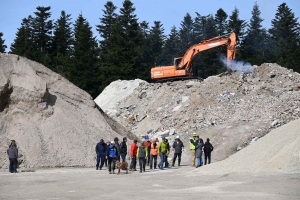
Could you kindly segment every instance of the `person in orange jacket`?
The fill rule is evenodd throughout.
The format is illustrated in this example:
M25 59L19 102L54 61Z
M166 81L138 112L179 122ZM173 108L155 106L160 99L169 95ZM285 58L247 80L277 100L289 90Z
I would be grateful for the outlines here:
M130 167L130 171L136 171L136 162L137 164L136 156L138 148L137 144L137 140L134 140L131 146L130 150L131 162Z
M151 147L150 150L150 168L151 170L153 165L155 170L157 166L158 147L157 140L155 137L152 141L152 143L150 147ZM153 163L153 159L154 161L154 166Z

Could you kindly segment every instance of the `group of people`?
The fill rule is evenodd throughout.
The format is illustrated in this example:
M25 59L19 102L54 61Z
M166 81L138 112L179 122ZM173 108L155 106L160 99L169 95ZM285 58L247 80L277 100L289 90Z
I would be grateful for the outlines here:
M170 145L168 141L165 137L162 137L162 141L158 142L158 138L153 138L151 143L148 136L145 136L145 141L141 143L140 142L140 146L137 145L137 140L134 140L133 144L131 145L130 152L131 161L130 168L131 171L136 171L137 160L138 158L140 169L140 173L145 172L145 165L150 166L150 169L156 169L157 167L162 170L167 167L169 167L168 157L170 152ZM184 146L182 142L179 138L179 136L177 136L175 141L173 144L173 150L175 150L172 166L174 166L177 156L178 158L178 165L180 165L181 159L182 149L183 151ZM158 164L157 159L158 161L158 155L160 157L160 161Z
M184 144L177 135L174 142L171 147L168 141L165 137L162 137L161 141L158 141L158 138L153 138L151 143L149 136L145 136L145 140L138 145L137 140L134 140L130 148L130 155L131 161L129 169L131 171L137 171L137 162L139 163L139 167L140 173L145 172L146 165L150 167L150 170L158 168L162 170L170 166L168 159L171 148L174 152L174 156L172 162L172 166L173 168L177 160L179 167L181 163L181 156L184 149ZM127 151L127 139L125 136L120 144L117 136L113 141L105 143L102 138L96 146L97 159L96 170L103 168L104 164L108 167L109 174L114 174L114 170L116 169L116 160L124 162L126 161ZM213 147L209 139L204 143L202 138L199 138L196 133L193 133L193 137L190 141L190 149L192 157L192 166L199 167L203 165L202 156L204 151L205 164L210 164L211 160L211 152L213 151ZM158 164L158 157L160 158L160 162ZM196 157L197 159L197 165L196 162Z
M96 170L102 170L103 167L105 163L105 166L109 168L108 169L110 174L113 173L116 167L115 165L116 161L117 160L121 161L120 158L122 158L122 163L123 162L125 162L127 153L127 143L126 145L127 139L128 138L124 137L122 142L120 143L119 144L119 140L116 136L113 141L107 141L106 144L102 138L99 143L98 142L95 149L96 151L97 157Z
M196 167L197 168L203 165L202 156L202 154L204 151L205 163L204 162L205 166L208 162L209 165L211 161L211 152L212 152L214 148L212 144L211 145L210 140L211 139L207 138L207 141L204 143L202 138L198 138L200 137L195 133L193 133L192 137L194 138L190 139L190 148L192 159L192 166ZM197 159L197 166L195 163L196 157Z

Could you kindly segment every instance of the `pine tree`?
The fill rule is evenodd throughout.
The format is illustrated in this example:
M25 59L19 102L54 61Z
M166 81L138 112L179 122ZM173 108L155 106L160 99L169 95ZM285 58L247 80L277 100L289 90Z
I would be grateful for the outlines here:
M141 55L142 55L141 51L143 44L142 36L141 31L135 12L135 8L133 7L133 3L129 0L124 0L122 9L120 7L120 13L119 17L120 27L116 28L122 28L121 32L121 36L116 38L119 43L118 46L122 48L122 52L120 52L121 58L119 65L122 66L120 70L122 78L135 79L142 70L140 67ZM118 32L114 32L117 34L120 31L117 29Z
M252 12L252 18L250 19L250 23L248 26L245 37L242 42L241 49L240 53L241 55L242 60L249 62L249 63L259 65L266 61L267 57L268 52L267 54L268 49L265 47L268 47L267 42L268 42L268 38L266 32L266 31L262 26L261 24L263 20L260 16L260 11L257 2L255 2Z
M37 46L36 45L37 48L35 52L35 58L34 60L43 64L47 66L51 66L51 59L50 55L51 53L52 35L51 37L52 31L52 20L48 20L51 16L51 12L49 12L51 8L50 6L46 7L42 7L38 6L36 12L34 12L35 16L34 21L33 19L33 24L34 40Z
M206 29L205 31L207 22L207 16L202 16L197 12L196 11L196 16L194 20L194 43L198 43L205 39L207 39L207 36L205 35Z
M141 32L143 40L142 44L142 53L140 65L140 71L137 77L141 79L142 79L150 81L150 72L149 74L150 69L154 67L154 62L152 59L152 52L150 48L149 47L151 42L150 35L150 30L149 23L145 21L143 21L139 24L140 26Z
M96 29L99 33L102 39L100 42L101 46L101 48L105 47L107 40L108 42L111 38L112 30L111 30L113 26L117 19L117 15L118 16L115 12L117 8L113 3L112 1L108 1L105 5L104 4L105 10L102 10L104 14L102 18L100 18L100 24L95 26L98 28Z
M74 29L74 36L75 36L73 53L72 54L72 67L70 73L70 80L76 85L82 89L88 92L94 98L98 96L100 92L98 87L100 83L98 82L99 73L98 58L99 54L98 47L96 39L93 35L92 29L86 19L80 14L75 22Z
M23 56L29 59L35 60L35 56L36 44L34 41L33 22L33 18L30 14L28 17L23 19L21 25L16 34L16 37L11 45L10 49L11 53L18 55Z
M231 15L232 16L229 16L228 26L227 31L228 33L235 32L237 39L237 45L239 45L241 40L243 40L244 34L244 30L247 24L245 20L243 20L239 19L239 10L235 7Z
M224 70L223 67L219 61L218 56L221 53L225 54L226 50L226 47L222 46L204 51L197 54L194 58L194 62L193 64L197 71L196 75L198 74L200 77L205 78L209 76L218 74ZM196 18L197 24L197 29L199 26L202 34L202 40L198 42L198 43L204 40L207 40L217 36L218 32L217 28L216 21L213 15L204 16L200 16L199 13Z
M0 32L0 51L1 53L5 53L5 49L8 47L4 44L5 40L2 39L3 34L4 33Z
M173 26L165 42L165 44L163 48L161 65L173 65L174 58L183 56L180 52L179 45L180 41L179 37L179 33L176 28L177 27Z
M209 39L217 36L218 35L216 27L215 19L214 19L213 15L208 15L206 18L206 23L205 27L204 34L206 38L204 39Z
M63 75L68 76L68 69L66 68L69 63L69 58L71 53L73 42L73 32L71 27L72 23L71 21L70 14L66 14L65 11L61 11L61 15L60 17L54 24L53 48L54 65L52 68L53 69Z
M161 56L162 50L164 43L165 39L164 30L163 26L160 21L154 21L154 26L151 28L149 37L150 41L150 45L147 47L151 50L152 64L159 63L161 62Z
M194 44L194 21L189 13L187 13L184 17L183 21L181 22L181 26L179 30L180 42L180 51L183 55L187 49L192 45Z
M227 18L228 16L226 12L221 8L220 8L215 15L215 22L216 26L217 34L221 36L226 34L227 24Z
M286 3L282 3L278 8L275 17L272 21L272 27L269 31L271 37L274 44L273 48L274 58L277 63L285 67L294 69L300 72L300 68L298 64L300 61L300 54L299 44L300 32L299 23L297 22L298 18L295 18L294 14L291 10Z
M100 43L100 51L99 49L100 56L99 60L100 60L100 66L99 80L100 84L99 87L99 91L102 91L110 82L115 80L119 78L112 77L112 72L114 71L118 75L118 71L117 67L112 66L112 62L115 58L114 59L111 52L114 43L112 35L113 33L113 27L117 25L116 24L118 16L114 11L118 8L110 1L109 1L104 5L105 9L102 10L104 14L100 19L100 24L95 26L98 28L96 28L101 38Z
M104 75L102 75L101 80L105 78L100 86L100 90L104 89L109 83L118 79L133 79L137 78L143 69L144 65L143 67L140 63L143 52L143 37L140 26L134 13L135 9L132 2L129 0L124 0L122 9L120 7L120 14L117 16L115 21L112 25L107 32L110 38L105 42L108 42L104 45L109 45L109 48L102 49L104 48L101 45L101 71L104 71ZM110 23L109 19L101 22L101 26L105 26L110 27L105 23ZM104 34L104 29L102 30L98 26L98 30L100 34Z

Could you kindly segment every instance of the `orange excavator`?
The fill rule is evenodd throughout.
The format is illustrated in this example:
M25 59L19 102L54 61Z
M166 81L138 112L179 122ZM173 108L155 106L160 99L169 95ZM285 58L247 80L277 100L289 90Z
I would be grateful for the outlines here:
M186 52L183 57L174 58L174 65L169 66L155 67L151 69L151 78L155 80L168 79L180 78L189 77L195 77L195 72L192 68L192 64L194 56L203 51L223 45L227 44L227 66L231 65L230 64L230 60L235 59L236 51L236 34L233 32L230 34L222 36L218 36L208 40L203 41L190 47Z

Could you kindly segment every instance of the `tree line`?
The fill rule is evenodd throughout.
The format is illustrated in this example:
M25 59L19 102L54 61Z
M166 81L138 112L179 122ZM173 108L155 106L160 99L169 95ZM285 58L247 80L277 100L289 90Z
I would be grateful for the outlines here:
M239 18L239 10L235 7L230 16L221 8L217 10L216 14L204 15L197 13L195 19L188 13L184 16L179 28L173 26L170 32L167 36L161 21L154 21L153 25L149 25L149 22L143 21L139 22L135 12L134 4L129 0L124 0L122 6L117 14L117 8L112 1L107 1L103 9L103 15L99 19L99 24L95 26L101 40L97 40L87 19L80 13L74 23L71 22L71 15L62 10L60 17L55 21L51 19L51 7L37 7L35 12L22 20L21 26L17 31L14 41L11 45L10 52L36 61L61 74L77 86L91 94L93 98L97 97L105 87L113 81L120 79L127 80L139 78L150 81L150 71L153 66L173 65L173 57L181 57L189 47L203 40L209 39L219 35L225 35L235 31L237 38L237 59L257 65L267 62L275 62L285 67L300 72L300 27L294 14L285 2L279 5L269 30L263 27L258 4L254 4L252 11L252 16L249 22ZM197 68L199 76L203 78L220 73L226 70L218 58L220 54L226 54L226 46L222 46L201 53L195 57L194 64ZM5 52L6 46L2 38L4 34L0 33L0 52Z

